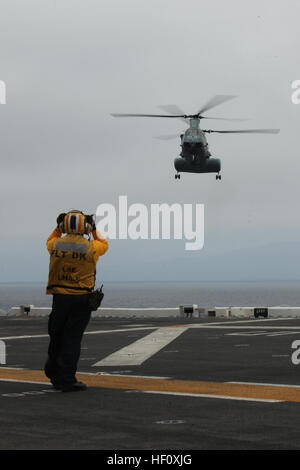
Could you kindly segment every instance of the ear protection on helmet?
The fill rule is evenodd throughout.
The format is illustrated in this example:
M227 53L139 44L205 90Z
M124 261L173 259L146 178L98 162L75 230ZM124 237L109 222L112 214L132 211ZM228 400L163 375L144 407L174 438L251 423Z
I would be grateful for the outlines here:
M68 212L65 216L63 221L60 225L61 230L63 233L74 234L88 234L91 230L90 231L90 226L87 221L84 213L80 211L75 210Z

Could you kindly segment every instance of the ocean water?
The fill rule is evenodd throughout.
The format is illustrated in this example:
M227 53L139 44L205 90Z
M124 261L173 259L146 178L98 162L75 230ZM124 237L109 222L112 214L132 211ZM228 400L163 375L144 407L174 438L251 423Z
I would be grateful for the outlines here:
M196 304L200 306L288 306L300 306L300 281L270 282L128 282L124 283L110 282L105 283L103 288L105 296L102 305L104 307L176 307L182 304ZM45 283L0 283L0 309L6 312L13 306L25 305L46 306L51 306L52 296L45 294Z

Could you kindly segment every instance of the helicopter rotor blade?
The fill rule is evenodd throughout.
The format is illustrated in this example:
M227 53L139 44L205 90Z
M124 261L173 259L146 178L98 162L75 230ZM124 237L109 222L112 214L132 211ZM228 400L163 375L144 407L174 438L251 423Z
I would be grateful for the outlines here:
M245 129L243 130L203 130L203 132L208 133L248 133L267 134L278 134L280 131L280 129Z
M198 112L198 115L203 115L201 114L219 105L236 97L236 95L216 95L210 99Z
M248 118L227 118L217 117L205 116L200 117L203 119L211 119L218 120L235 121L246 121L250 119Z
M176 105L175 105L169 104L171 105L161 105L157 107L170 114L177 115L186 115L186 113Z
M115 113L110 114L114 117L153 117L172 118L181 118L186 117L183 115L169 115L143 114L131 114Z
M171 104L169 105L161 105L157 107L170 114L173 114L179 116L186 116L186 113L176 105ZM187 124L187 119L183 117L180 117L179 119Z

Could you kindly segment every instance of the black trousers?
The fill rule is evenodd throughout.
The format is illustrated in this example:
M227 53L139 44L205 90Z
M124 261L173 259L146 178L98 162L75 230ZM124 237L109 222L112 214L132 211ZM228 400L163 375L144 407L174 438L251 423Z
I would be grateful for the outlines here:
M48 351L48 358L44 368L46 376L50 379L52 383L63 384L68 384L76 382L75 376L77 369L77 364L80 356L82 336L90 320L91 312L88 306L88 295L74 295L54 294L52 308L48 322L48 332L50 337L50 341Z

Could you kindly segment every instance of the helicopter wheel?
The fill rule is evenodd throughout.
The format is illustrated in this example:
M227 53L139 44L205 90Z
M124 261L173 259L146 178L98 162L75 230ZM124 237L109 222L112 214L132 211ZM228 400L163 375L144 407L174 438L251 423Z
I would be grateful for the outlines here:
M180 174L175 174L175 179L180 179Z
M221 175L217 174L219 175L216 175L216 180L221 180Z

